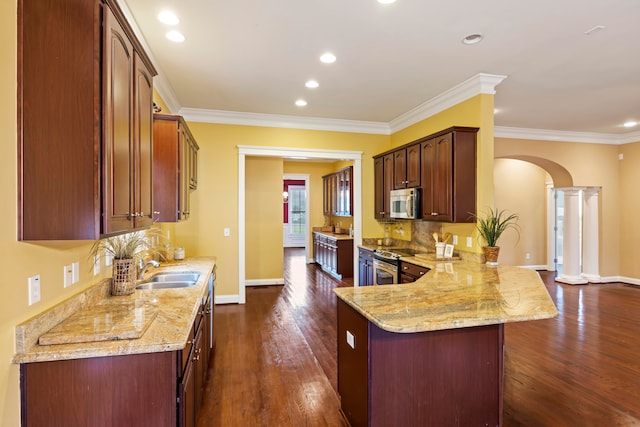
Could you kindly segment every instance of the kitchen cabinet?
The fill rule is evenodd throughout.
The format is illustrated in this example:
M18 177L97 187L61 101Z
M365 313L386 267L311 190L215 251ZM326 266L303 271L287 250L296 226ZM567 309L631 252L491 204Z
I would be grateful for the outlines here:
M18 0L18 148L19 212L18 239L23 240L93 240L102 236L146 227L152 223L151 145L152 78L157 73L114 0L73 0L62 2L41 2L30 0Z
M349 166L331 174L323 176L323 211L324 215L333 216L352 216L353 192L352 186L353 174L353 167Z
M404 261L400 261L400 283L409 283L414 282L425 274L431 269L424 267Z
M374 280L373 259L373 251L362 247L359 247L359 286L369 286L373 285Z
M421 185L421 147L419 143L417 143L404 148L400 149L393 152L394 164L393 172L394 180L394 189L413 188Z
M153 158L154 200L155 220L161 222L175 222L188 219L190 215L190 193L197 188L197 155L199 147L182 116L153 114Z
M477 128L452 127L427 138L421 142L422 154L422 205L423 219L444 222L474 222L472 214L476 212L476 140Z
M338 320L337 335L338 392L341 402L341 411L352 427L415 426L485 425L490 426L502 425L503 324L413 333L394 333L381 329L341 299L337 301Z
M24 363L20 364L21 425L25 427L48 425L54 420L56 425L109 427L116 426L195 427L204 388L210 355L214 352L212 299L215 288L215 268L209 279L207 291L199 301L199 309L192 324L184 348L180 350L75 359L46 361L34 363Z
M322 268L326 272L339 279L349 277L353 277L353 238L337 237L325 234L314 232L313 236L314 254L314 259Z
M394 189L394 155L390 153L391 154L382 155L374 157L374 199L375 219L386 219L390 218L390 191Z

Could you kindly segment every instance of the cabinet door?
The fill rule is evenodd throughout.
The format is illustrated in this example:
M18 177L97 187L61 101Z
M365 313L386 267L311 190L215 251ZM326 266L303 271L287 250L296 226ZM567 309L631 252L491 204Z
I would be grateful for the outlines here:
M179 395L180 402L178 406L179 420L179 427L196 427L195 398L195 367L192 361L188 361L180 386Z
M390 192L394 187L394 177L393 173L394 169L394 158L393 153L374 159L374 166L375 198L374 202L376 219L383 219L389 217L390 203Z
M135 156L136 160L135 188L136 200L135 227L147 227L153 224L154 217L153 198L153 175L152 166L153 158L152 154L153 146L152 134L153 130L153 84L152 75L139 56L136 53L134 62L135 86L134 109L135 116L134 125L134 147L137 151Z
M104 222L103 233L108 234L133 228L134 200L133 189L133 169L134 155L130 145L133 127L132 101L133 95L133 81L132 74L134 57L133 48L124 31L109 8L105 8L104 84L105 88L104 105L103 190Z
M434 190L432 194L433 198L433 210L437 215L436 219L444 221L452 221L452 204L453 190L452 186L453 174L452 151L452 134L449 133L439 137L434 140L435 156ZM475 191L475 189L469 189L469 191Z
M414 144L406 149L406 187L408 188L419 187L421 184L421 144Z
M189 167L189 136L181 125L179 128L179 139L178 143L179 149L179 165L180 205L180 219L188 219L190 215L190 202Z
M435 159L436 155L435 142L432 138L422 143L421 151L422 163L422 215L424 219L433 219L437 214L434 204L434 193L435 189L434 184L434 178L436 163Z
M407 163L407 153L406 149L402 149L392 153L393 157L393 189L399 189L406 188L407 184L406 177L407 171L406 167Z

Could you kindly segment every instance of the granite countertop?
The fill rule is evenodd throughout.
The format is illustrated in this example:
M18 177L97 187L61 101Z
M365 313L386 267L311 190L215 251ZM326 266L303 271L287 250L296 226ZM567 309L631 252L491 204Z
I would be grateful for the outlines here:
M332 232L314 231L312 233L319 234L339 240L353 240L353 237L348 234L337 234Z
M377 326L386 331L401 333L411 333L552 318L558 315L557 310L537 272L525 268L506 266L491 267L481 264L464 261L438 262L416 257L404 257L400 259L432 269L415 282L406 284L359 287L346 287L333 289L337 296Z
M23 363L168 351L183 349L203 299L207 295L208 281L216 262L214 257L197 257L179 261L164 263L157 269L148 269L147 277L160 272L189 270L200 272L200 276L195 286L184 288L145 290L136 290L133 294L124 296L111 296L109 290L109 280L104 281L62 302L40 314L16 326L16 352L12 363ZM57 337L61 344L41 345L38 341L45 333L80 312L82 321L77 322L78 328L84 329L76 331L77 335L95 335L104 334L105 321L113 322L117 320L122 330L131 334L122 333L114 340L65 343L64 337ZM144 314L141 319L141 308Z

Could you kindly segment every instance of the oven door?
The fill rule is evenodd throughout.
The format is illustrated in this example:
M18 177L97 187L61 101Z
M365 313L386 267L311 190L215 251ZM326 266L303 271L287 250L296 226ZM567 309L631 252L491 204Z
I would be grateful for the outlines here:
M374 258L373 264L374 270L374 281L373 285L381 285L398 284L398 268L394 265Z

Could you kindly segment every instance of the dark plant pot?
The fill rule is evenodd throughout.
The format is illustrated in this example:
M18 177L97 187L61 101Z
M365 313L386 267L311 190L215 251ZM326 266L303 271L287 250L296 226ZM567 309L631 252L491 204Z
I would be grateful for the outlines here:
M485 246L481 249L483 249L484 257L485 257L486 265L493 266L497 266L498 264L498 259L500 248L501 247L495 246Z

